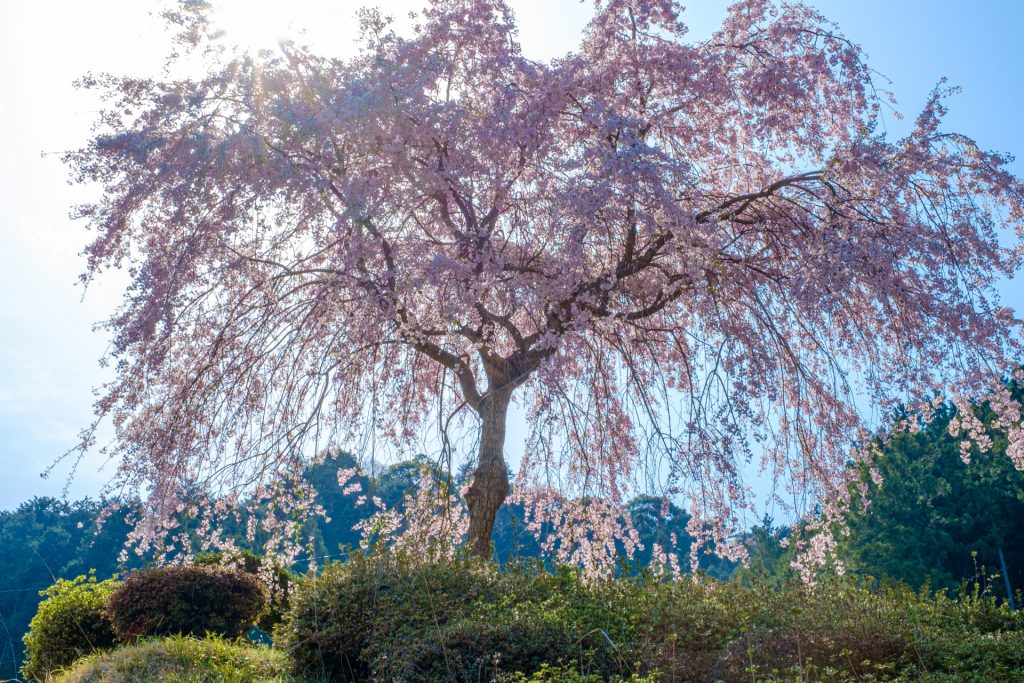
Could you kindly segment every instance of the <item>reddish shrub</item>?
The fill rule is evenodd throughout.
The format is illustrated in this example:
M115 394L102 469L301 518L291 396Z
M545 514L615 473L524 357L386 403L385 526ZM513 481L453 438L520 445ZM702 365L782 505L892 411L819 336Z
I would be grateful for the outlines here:
M267 605L267 596L255 577L242 572L207 566L171 566L144 570L132 573L110 599L109 611L115 630L122 639L179 634L202 636L211 633L231 638L237 637L255 623Z

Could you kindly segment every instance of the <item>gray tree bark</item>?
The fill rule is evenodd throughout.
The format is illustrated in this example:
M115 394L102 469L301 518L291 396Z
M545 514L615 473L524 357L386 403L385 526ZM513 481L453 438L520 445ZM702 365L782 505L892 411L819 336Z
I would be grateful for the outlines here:
M478 458L472 481L466 495L470 518L468 535L469 553L485 559L492 559L492 533L496 514L510 491L509 475L504 458L504 449L507 415L513 387L507 384L490 391L481 399L478 410L481 421L481 427Z

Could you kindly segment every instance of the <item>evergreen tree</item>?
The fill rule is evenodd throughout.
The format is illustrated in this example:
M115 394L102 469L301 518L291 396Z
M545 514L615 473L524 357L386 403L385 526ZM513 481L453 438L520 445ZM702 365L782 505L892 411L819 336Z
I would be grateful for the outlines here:
M897 432L880 443L880 453L872 464L881 478L880 484L873 480L868 465L861 465L861 479L867 488L869 504L861 500L848 517L850 534L840 539L839 554L850 569L863 574L896 579L917 588L927 582L935 589L955 589L961 582L1001 575L990 586L998 594L1006 596L1007 580L1015 591L1024 588L1024 472L1016 470L1010 458L1006 457L1007 436L991 429L992 447L983 453L976 448L968 452L970 465L962 459L958 440L950 434L949 426L957 411L949 404L941 406L934 420L916 432ZM974 409L983 422L988 424L989 407L981 404ZM901 414L895 417L901 421L909 416ZM1008 569L1003 577L1002 564Z

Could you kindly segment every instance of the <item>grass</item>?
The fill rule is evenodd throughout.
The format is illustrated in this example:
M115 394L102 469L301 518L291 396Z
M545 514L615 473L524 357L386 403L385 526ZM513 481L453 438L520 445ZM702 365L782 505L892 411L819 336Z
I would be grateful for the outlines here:
M53 683L202 683L290 683L294 680L287 674L288 660L284 653L267 648L232 643L218 638L197 639L183 636L174 636L162 639L145 641L138 644L91 655L79 661L54 679Z

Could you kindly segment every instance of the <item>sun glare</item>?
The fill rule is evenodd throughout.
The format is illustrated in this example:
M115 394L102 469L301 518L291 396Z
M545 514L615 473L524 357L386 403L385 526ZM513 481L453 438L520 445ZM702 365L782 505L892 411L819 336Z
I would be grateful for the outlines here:
M357 9L362 6L378 6L395 19L395 26L401 30L408 28L410 12L420 10L429 3L425 0L209 0L211 27L223 33L221 40L226 46L252 53L267 50L276 50L281 40L293 40L313 48L322 55L339 56L351 54L354 49L358 28Z
M224 40L234 46L247 51L256 51L276 48L279 42L295 33L300 27L295 26L293 20L289 15L289 3L271 2L253 2L249 0L212 0L212 22L215 27L224 32Z

